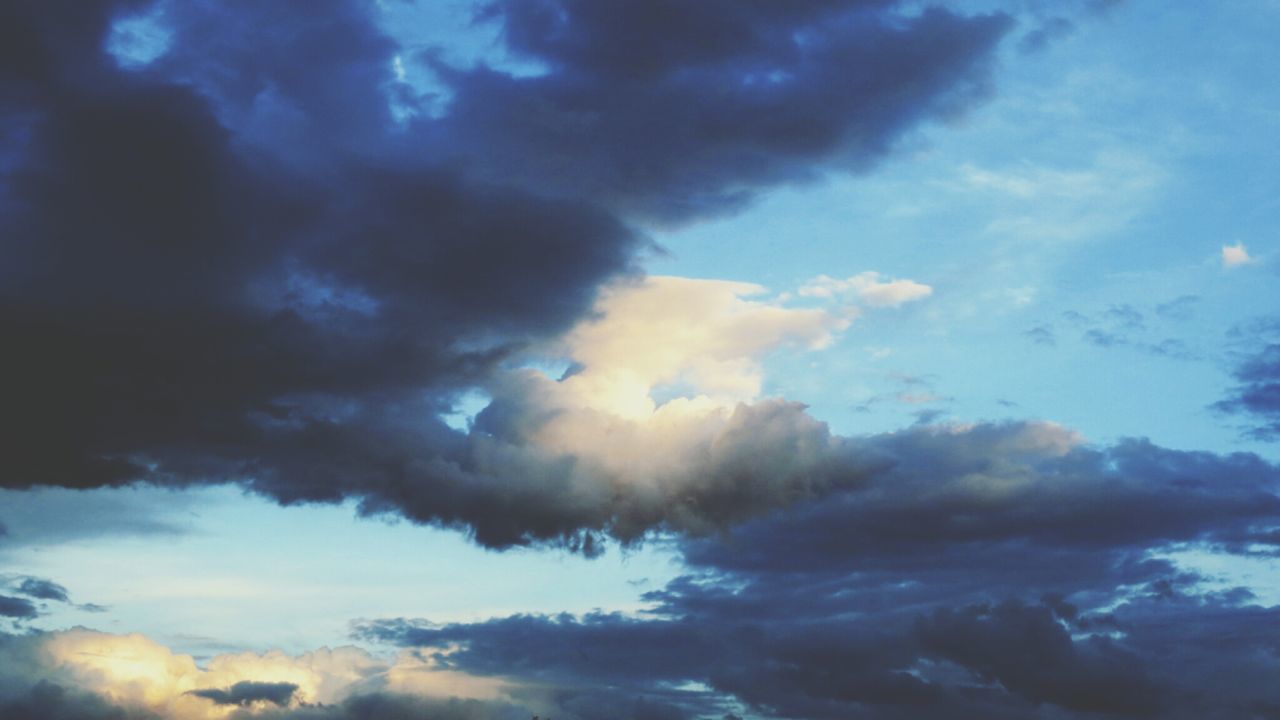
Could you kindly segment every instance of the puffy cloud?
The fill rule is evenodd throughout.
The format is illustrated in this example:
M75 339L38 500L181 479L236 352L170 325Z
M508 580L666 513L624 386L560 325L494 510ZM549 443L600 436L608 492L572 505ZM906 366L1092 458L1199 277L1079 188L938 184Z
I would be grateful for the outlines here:
M805 297L826 298L854 298L870 306L877 307L895 307L925 298L932 294L933 290L930 286L907 279L881 280L879 273L868 271L843 280L821 275L809 281L798 290L798 294Z
M760 361L764 355L786 344L807 349L821 349L853 319L849 312L786 308L776 303L748 299L766 292L762 286L737 282L670 277L651 277L636 281L617 283L605 289L593 312L599 319L579 323L553 348L582 367L562 382L566 393L578 396L580 404L634 419L650 416L656 408L651 392L660 385L684 386L687 395L706 398L718 406L757 398L763 381Z
M1223 245L1221 249L1221 261L1224 268L1231 268L1249 264L1255 261L1249 254L1243 243L1237 243L1234 245Z

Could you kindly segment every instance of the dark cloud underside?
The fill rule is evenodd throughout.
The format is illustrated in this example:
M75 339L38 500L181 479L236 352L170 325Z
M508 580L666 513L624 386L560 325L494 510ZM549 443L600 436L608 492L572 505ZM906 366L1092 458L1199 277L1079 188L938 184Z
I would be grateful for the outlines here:
M188 694L209 700L218 705L248 706L258 703L267 703L278 706L288 706L299 686L294 683L242 681L224 689L217 688L192 690Z

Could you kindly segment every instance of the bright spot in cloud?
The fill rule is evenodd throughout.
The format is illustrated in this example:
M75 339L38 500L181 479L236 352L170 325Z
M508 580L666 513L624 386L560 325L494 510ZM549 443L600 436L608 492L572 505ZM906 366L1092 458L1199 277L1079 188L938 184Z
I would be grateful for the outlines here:
M158 12L124 17L112 24L106 40L105 48L122 68L133 70L147 66L167 53L171 45L173 33L160 22Z
M1254 260L1248 253L1243 243L1237 243L1234 245L1223 245L1221 251L1221 259L1223 267L1227 268L1240 266L1252 263Z
M574 360L582 369L560 383L585 406L630 418L646 418L658 408L651 392L663 385L678 385L696 402L725 406L758 398L763 382L761 362L768 353L785 346L814 350L827 346L838 332L846 329L856 315L855 309L787 308L775 301L754 298L764 295L767 289L750 283L657 276L616 284L604 291L596 307L596 318L577 325L551 351Z
M201 690L229 688L240 682L289 684L296 687L287 702L291 707L304 703L336 704L353 695L376 691L400 692L429 697L497 698L508 685L500 680L471 676L442 668L427 655L402 651L394 660L382 659L356 647L324 648L293 656L275 649L261 654L249 652L215 655L201 669L192 656L172 652L169 648L141 634L115 635L81 628L45 635L39 642L39 666L25 668L36 679L50 679L88 689L126 707L142 708L178 720L202 720L229 716L233 710L192 693Z
M804 297L831 299L855 298L859 301L873 307L895 307L925 298L932 294L933 289L928 285L905 279L881 280L881 274L869 271L844 279L838 279L825 275L821 275L809 281L798 290L798 294Z

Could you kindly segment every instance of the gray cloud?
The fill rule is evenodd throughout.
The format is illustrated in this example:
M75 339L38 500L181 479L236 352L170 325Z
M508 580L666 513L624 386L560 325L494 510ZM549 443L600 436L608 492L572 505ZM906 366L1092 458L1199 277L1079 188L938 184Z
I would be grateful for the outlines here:
M1244 416L1250 423L1245 433L1254 438L1264 440L1273 440L1280 437L1280 343L1269 343L1244 358L1232 372L1236 384L1223 399L1213 406L1217 411Z
M278 706L288 706L298 688L298 684L282 682L270 682L240 681L225 689L216 688L191 690L187 694L206 699L218 705L250 706L256 703L268 703Z
M0 617L5 617L17 620L24 620L33 619L39 615L38 611L34 604L28 599L16 597L0 595Z
M32 577L22 579L16 589L18 593L37 599L69 602L69 597L66 588L61 585L50 580Z

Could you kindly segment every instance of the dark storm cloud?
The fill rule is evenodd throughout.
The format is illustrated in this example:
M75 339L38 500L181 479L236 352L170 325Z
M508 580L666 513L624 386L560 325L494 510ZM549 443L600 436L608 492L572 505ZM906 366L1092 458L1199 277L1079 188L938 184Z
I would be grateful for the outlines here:
M816 178L823 166L863 170L882 158L902 135L921 121L954 116L990 93L991 49L1012 23L1006 15L968 16L936 7L906 15L890 1L714 2L541 0L488 3L483 17L500 21L509 49L546 67L545 74L519 78L482 66L466 71L436 66L453 95L444 131L463 159L491 177L538 184L562 194L593 197L610 207L663 223L737 210L768 185Z
M23 42L6 45L5 73L15 79L1 116L21 141L4 149L20 161L4 178L6 206L0 243L10 259L0 271L0 315L9 343L0 380L7 400L0 416L6 436L4 485L92 487L144 479L176 485L246 479L282 501L339 499L370 477L389 477L412 459L362 444L387 426L439 455L454 437L435 417L448 406L452 386L501 357L504 348L563 326L589 304L596 282L626 268L636 237L611 216L580 203L539 200L517 190L476 187L453 172L418 161L396 164L316 147L325 172L301 176L266 149L246 146L223 124L240 89L202 84L194 70L177 84L156 68L124 73L99 48L113 10L87 4L69 19L58 4L7 4L5 32ZM278 87L299 110L330 130L335 115L375 128L386 119L384 105L363 94L369 71L311 76L311 56L331 58L333 48L364 48L366 65L385 64L390 45L372 42L368 17L354 23L355 8L332 3L333 15L321 7L275 24L185 5L171 9L174 26L212 26L236 40L229 58L211 58L202 68L217 78L240 75L246 58L284 38L292 60L258 64L257 91ZM329 111L345 88L348 106L340 114ZM178 53L167 61L177 73L187 67ZM241 25L273 32L236 34Z
M516 616L483 622L441 625L409 620L374 621L357 627L360 638L418 648L458 671L525 680L540 687L610 687L642 697L702 684L712 689L666 699L690 717L708 716L739 703L766 717L847 718L1067 718L1111 717L1245 718L1280 701L1280 691L1262 679L1280 664L1280 639L1268 624L1275 611L1252 606L1248 591L1209 592L1199 578L1158 555L1177 547L1214 547L1227 552L1269 552L1280 520L1280 469L1250 454L1220 455L1168 450L1137 439L1102 448L1079 445L1061 428L1033 423L944 428L917 428L861 441L886 463L860 484L741 525L721 535L680 541L691 574L645 596L655 606L644 615Z
M298 688L298 684L282 682L268 682L242 681L222 690L218 688L193 690L186 694L206 699L218 705L248 706L257 703L269 703L278 706L288 706Z
M120 486L140 480L175 487L235 481L283 503L360 499L368 510L468 528L490 546L579 538L580 530L613 532L626 512L603 496L589 509L567 506L562 485L487 471L475 457L487 438L467 437L439 421L462 389L479 383L516 350L581 318L602 281L631 270L643 222L685 220L738 207L768 185L816 177L825 168L866 169L923 120L952 117L988 93L992 53L1011 20L936 9L906 14L892 2L716 3L491 3L481 15L500 25L509 50L546 66L536 77L430 61L453 97L446 113L400 122L388 102L414 102L391 68L399 47L376 28L372 3L332 1L308 5L111 2L15 2L0 9L0 317L8 349L0 361L0 432L9 440L0 456L0 484L7 488ZM113 23L142 18L168 34L148 58L114 57L108 50ZM657 527L706 503L694 496L683 507L629 514Z

